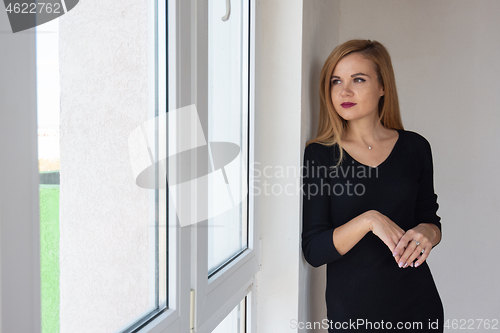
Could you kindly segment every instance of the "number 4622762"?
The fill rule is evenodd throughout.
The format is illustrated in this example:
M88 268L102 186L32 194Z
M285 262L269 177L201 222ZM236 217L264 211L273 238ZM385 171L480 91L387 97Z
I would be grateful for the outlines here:
M50 13L56 14L60 14L61 7L60 3L43 3L39 2L37 3L9 3L7 7L6 6L6 10L9 14L11 13L20 14L18 13L25 14L30 14L43 13L52 14Z
M444 328L456 330L457 329L474 329L499 330L499 323L498 319L467 319L469 320L463 319L459 319L461 320L455 319L451 320L447 319L444 324Z

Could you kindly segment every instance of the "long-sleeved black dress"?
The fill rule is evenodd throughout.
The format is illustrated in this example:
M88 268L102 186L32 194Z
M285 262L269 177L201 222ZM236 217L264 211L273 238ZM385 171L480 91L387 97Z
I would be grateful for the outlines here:
M438 206L433 184L433 165L430 145L425 138L414 132L398 130L399 138L387 159L376 168L364 165L355 160L344 151L345 157L341 165L335 168L339 155L338 145L329 147L316 143L310 144L305 148L303 175L303 217L302 248L306 261L315 267L327 264L327 279L326 298L329 332L356 331L379 331L389 328L396 330L401 327L407 331L424 332L442 332L444 316L443 306L430 270L426 262L418 267L399 268L388 247L374 233L368 232L347 254L340 255L334 246L332 238L333 230L357 216L369 210L376 210L388 217L406 231L422 223L433 223L441 229L440 217L436 214Z

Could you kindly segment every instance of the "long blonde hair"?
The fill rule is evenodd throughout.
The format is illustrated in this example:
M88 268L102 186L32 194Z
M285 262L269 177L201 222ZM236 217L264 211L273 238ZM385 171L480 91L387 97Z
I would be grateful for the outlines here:
M306 146L315 142L325 145L330 146L338 144L340 151L340 156L337 167L342 160L344 154L341 145L340 139L347 126L347 121L340 117L334 107L331 98L331 76L338 62L347 55L355 52L370 60L374 63L378 79L384 90L384 96L380 97L378 108L380 121L383 126L390 129L403 129L400 112L394 73L389 53L385 47L377 41L354 39L345 42L334 49L326 60L321 71L320 84L320 111L317 135L315 138L307 142Z

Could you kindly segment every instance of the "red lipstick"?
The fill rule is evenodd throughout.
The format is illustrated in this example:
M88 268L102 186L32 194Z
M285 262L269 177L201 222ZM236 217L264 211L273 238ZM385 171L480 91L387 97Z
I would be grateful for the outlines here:
M341 106L344 108L348 108L352 107L356 105L356 103L344 102L346 103L342 103Z

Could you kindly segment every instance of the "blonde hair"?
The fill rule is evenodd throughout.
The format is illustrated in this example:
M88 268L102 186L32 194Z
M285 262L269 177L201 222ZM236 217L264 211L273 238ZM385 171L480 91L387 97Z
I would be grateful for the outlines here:
M344 154L341 146L340 139L347 126L347 121L340 117L334 107L331 98L331 76L338 62L347 55L353 53L358 53L370 60L374 63L376 72L380 83L384 90L384 96L380 97L378 108L380 121L383 126L390 129L403 129L403 124L401 119L394 73L389 53L385 47L380 43L376 41L354 39L337 46L331 53L324 63L321 73L320 82L320 111L317 135L315 138L307 142L306 146L315 142L325 145L330 146L338 144L340 152L340 156L337 166L341 163Z

